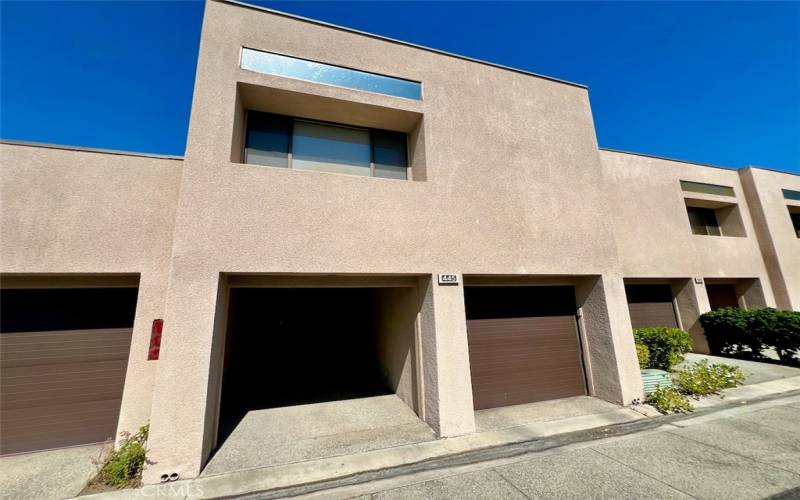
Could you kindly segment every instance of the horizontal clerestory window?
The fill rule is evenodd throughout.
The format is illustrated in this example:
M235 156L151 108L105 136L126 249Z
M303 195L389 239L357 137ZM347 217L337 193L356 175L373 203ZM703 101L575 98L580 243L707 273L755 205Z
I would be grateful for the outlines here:
M787 189L782 189L782 191L784 199L791 200L800 201L800 191L798 191Z
M694 192L706 194L725 196L735 196L733 188L729 186L718 185L714 184L687 181L681 180L680 183L682 190L686 192Z
M245 163L265 166L395 179L408 179L407 140L406 134L392 131L354 127L260 112L248 111L247 116L244 155Z
M241 67L246 70L267 74L359 90L416 100L422 100L422 86L420 82L321 63L274 53L251 49L246 47L242 49L241 62Z

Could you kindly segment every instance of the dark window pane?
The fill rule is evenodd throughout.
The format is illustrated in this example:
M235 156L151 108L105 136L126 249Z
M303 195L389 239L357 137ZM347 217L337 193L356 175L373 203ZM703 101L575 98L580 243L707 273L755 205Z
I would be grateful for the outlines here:
M787 189L782 189L782 192L785 199L794 200L800 201L800 191L791 190Z
M797 237L800 238L800 212L790 212L790 215L793 226Z
M683 191L687 191L708 194L726 196L736 196L732 187L719 185L695 182L681 180L680 183Z
M719 226L716 216L715 211L712 209L696 207L687 207L687 212L692 230L693 234L704 235L709 235L720 236L721 232Z
M370 176L370 135L368 130L336 126L297 120L294 126L292 168L302 170L309 170Z
M289 140L291 120L281 116L252 111L248 113L246 142L245 147L245 163L284 168L288 167Z
M373 131L373 144L375 171L375 176L378 177L400 179L407 179L407 160L406 135L402 133L383 131Z

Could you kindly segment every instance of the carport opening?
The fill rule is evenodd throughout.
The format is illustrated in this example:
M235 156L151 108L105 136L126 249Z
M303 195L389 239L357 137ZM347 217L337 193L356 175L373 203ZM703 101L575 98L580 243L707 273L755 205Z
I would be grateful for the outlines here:
M221 400L218 443L222 443L250 411L385 395L396 393L413 409L416 403L415 368L413 343L416 302L414 288L232 288L230 292L228 325Z

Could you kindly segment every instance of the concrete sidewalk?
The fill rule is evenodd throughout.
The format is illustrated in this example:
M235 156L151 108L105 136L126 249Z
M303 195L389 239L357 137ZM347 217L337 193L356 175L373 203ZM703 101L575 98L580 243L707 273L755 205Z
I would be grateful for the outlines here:
M39 499L62 498L75 496L81 492L90 478L97 473L97 468L93 461L100 458L104 449L111 446L101 444L50 450L37 453L30 453L0 457L0 500Z
M660 498L759 499L775 495L781 498L800 498L800 426L796 423L800 415L800 394L740 407L734 407L701 416L678 419L651 429L618 437L578 443L546 451L429 470L313 492L297 497L309 499L369 498L378 499L417 499L576 498ZM299 493L286 491L277 495Z
M348 455L276 466L237 471L116 493L113 498L146 498L151 497L196 498L242 497L247 498L281 498L307 495L312 498L345 498L364 495L436 498L487 498L516 494L547 497L608 497L679 496L683 493L704 498L762 498L800 485L800 425L800 376L729 389L724 397L710 400L694 414L653 417L646 407L610 409L599 413L518 425L513 420L487 421L492 428L476 434Z

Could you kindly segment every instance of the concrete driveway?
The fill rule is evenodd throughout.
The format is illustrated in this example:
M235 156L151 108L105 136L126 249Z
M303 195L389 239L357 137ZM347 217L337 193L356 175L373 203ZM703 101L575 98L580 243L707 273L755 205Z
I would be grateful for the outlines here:
M378 449L431 441L435 440L435 434L399 397L389 395L251 411L222 444L203 471L203 475L212 475L235 471L358 453Z
M10 456L0 457L0 500L37 499L58 499L71 498L79 493L96 470L92 460L98 458L103 448L103 444L59 449Z
M302 498L442 499L553 498L647 498L760 499L776 495L780 498L799 498L800 491L800 396L794 395L748 407L740 407L670 422L657 428L609 439L588 442L554 450L436 470L431 470L310 494Z

